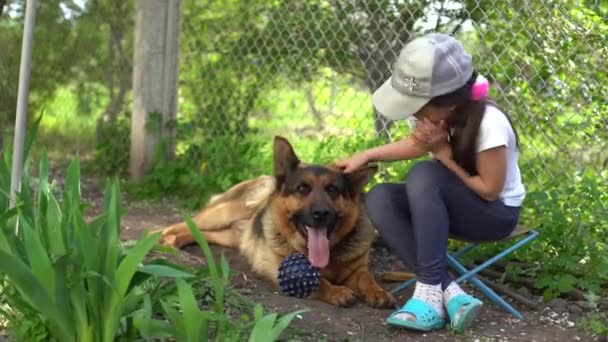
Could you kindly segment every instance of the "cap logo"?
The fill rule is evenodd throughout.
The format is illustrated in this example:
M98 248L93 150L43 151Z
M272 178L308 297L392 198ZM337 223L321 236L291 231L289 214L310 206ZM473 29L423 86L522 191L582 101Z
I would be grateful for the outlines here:
M411 92L416 89L419 87L417 86L419 86L414 77L405 77L404 80L404 87L406 87Z

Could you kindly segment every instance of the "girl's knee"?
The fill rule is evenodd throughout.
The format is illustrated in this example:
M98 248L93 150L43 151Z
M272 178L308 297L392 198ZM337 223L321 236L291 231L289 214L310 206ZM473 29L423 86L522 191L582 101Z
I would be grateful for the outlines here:
M386 202L390 200L391 193L389 184L381 183L372 187L365 195L364 204L365 204L365 208L368 213L375 212L378 208L382 208Z
M438 162L434 160L428 160L426 161L422 161L415 164L409 171L407 176L407 180L410 181L422 180L437 177L443 166Z
M423 161L416 164L411 168L407 176L406 181L408 193L416 192L414 193L427 192L435 187L440 187L445 177L446 171L445 167L435 160L428 161Z
M410 170L407 176L406 181L407 185L414 183L414 184L421 183L437 183L442 178L446 171L444 166L440 162L433 160L417 162Z
M401 204L407 205L407 201L404 184L386 183L381 183L372 187L366 194L364 200L364 209L368 217L375 222L382 219L387 209L394 205L395 201Z

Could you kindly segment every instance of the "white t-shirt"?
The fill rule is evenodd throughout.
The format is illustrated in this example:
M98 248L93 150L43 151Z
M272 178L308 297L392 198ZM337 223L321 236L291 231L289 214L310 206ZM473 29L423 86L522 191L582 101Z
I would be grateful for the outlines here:
M521 178L520 170L518 164L519 156L519 152L517 148L515 134L509 121L505 115L495 106L488 104L481 123L479 133L477 144L477 151L480 152L487 149L504 145L507 149L507 157L506 166L507 168L505 181L503 189L499 195L499 199L507 206L520 206L523 202L526 193ZM408 123L413 130L417 122L415 118L410 117Z
M505 184L499 196L503 203L508 206L520 206L525 198L525 189L522 182L520 170L518 165L519 157L519 152L516 145L516 138L512 127L507 117L495 106L488 104L481 123L477 145L477 151L480 152L487 149L504 145L507 149L506 174Z

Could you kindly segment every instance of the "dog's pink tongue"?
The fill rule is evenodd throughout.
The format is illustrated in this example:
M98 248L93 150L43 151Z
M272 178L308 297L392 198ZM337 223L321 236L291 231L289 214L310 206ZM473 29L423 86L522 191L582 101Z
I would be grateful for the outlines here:
M327 229L317 229L309 228L308 231L308 258L312 265L318 268L322 268L328 265L329 259L329 241L327 237Z

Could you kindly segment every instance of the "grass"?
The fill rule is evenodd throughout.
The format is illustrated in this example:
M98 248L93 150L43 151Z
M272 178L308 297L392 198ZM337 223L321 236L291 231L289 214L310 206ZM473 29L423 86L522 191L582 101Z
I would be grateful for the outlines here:
M103 107L99 103L97 108L92 108L90 113L79 114L79 105L78 101L77 90L68 87L58 89L53 99L48 103L44 109L38 141L41 146L45 146L51 160L64 160L77 153L85 157L89 152L93 151L95 143L95 130L97 117L96 113L100 113ZM39 156L40 150L36 151Z

